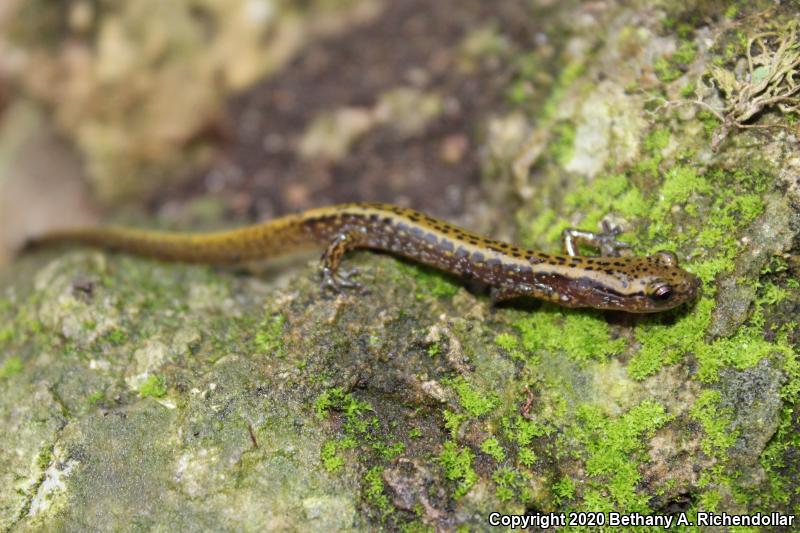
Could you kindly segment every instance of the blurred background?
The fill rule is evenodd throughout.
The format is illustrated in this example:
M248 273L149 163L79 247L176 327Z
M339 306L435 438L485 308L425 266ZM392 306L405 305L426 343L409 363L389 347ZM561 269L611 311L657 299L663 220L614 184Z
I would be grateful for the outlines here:
M482 170L491 165L491 155L481 149L493 116L521 104L533 108L552 83L564 50L554 1L408 0L139 0L132 2L108 0L4 0L0 5L0 261L6 261L25 237L50 228L105 221L193 230L209 229L266 219L288 212L327 204L359 200L386 201L415 207L483 231L506 232L483 203L503 192L481 186ZM550 20L547 30L536 26L544 17Z

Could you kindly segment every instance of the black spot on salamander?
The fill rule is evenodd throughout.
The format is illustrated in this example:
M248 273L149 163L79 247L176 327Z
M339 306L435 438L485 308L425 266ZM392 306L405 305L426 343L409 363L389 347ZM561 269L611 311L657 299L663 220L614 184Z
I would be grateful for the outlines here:
M615 270L611 269L605 269L604 272L609 275L613 275L612 276L617 272Z
M425 233L423 229L419 227L411 227L410 229L410 233L417 237L424 238Z
M516 258L520 258L522 255L520 251L520 250L515 248L514 250L513 248L511 255Z
M469 256L469 252L463 247L460 246L455 252L455 256L459 258L464 258L468 256Z
M369 215L369 220L373 222L378 222L380 218L380 215L378 214L373 214Z
M433 234L431 233L427 233L424 235L424 239L428 242L433 245L437 245L439 241L437 237Z
M502 261L496 258L491 258L486 261L487 265L494 268L502 266Z
M390 217L386 217L382 219L382 223L386 225L391 225L393 221L394 220Z
M472 260L476 262L483 262L485 258L484 259L484 255L480 252L476 252L472 254Z

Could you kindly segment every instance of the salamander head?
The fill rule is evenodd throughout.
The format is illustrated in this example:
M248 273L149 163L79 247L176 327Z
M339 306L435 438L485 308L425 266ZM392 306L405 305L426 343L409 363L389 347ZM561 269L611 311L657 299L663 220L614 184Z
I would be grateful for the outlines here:
M572 291L581 290L580 299L589 306L602 309L617 310L635 313L650 313L668 310L695 299L699 291L701 282L696 276L679 267L677 257L672 252L662 251L651 256L636 258L624 258L624 266L619 267L619 258L604 258L603 262L609 267L603 274L582 279L582 283L571 287Z

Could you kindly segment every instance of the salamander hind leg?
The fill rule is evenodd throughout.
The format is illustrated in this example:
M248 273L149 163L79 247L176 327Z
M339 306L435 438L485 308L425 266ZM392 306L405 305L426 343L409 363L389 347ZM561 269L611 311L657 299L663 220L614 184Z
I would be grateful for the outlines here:
M631 247L628 243L619 241L615 238L622 233L621 227L613 227L606 221L602 221L602 232L598 233L571 228L565 229L562 233L562 239L565 251L569 256L574 256L578 255L578 245L582 243L595 248L599 250L602 257L616 257L621 255L620 251Z
M355 269L345 270L340 268L342 258L347 251L359 247L362 243L360 233L351 231L339 234L331 241L322 255L320 269L322 290L338 293L345 289L355 289L363 293L366 289L359 283L353 279L359 272Z

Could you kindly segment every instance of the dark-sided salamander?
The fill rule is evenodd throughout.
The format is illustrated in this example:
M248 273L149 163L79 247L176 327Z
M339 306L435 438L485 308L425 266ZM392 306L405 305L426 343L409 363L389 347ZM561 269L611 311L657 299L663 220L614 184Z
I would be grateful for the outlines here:
M645 257L618 257L615 252L621 244L614 240L615 233L597 234L574 230L565 231L566 254L560 255L537 252L479 236L414 210L386 204L353 203L314 209L235 230L203 234L176 233L111 227L81 228L50 233L32 241L33 245L78 243L171 261L213 264L227 264L267 258L314 246L327 246L322 259L323 286L335 289L357 285L339 267L344 252L357 247L386 251L460 276L476 278L491 286L493 302L523 296L535 297L569 307L585 307L643 313L667 310L695 298L699 287L698 278L679 267L676 256L670 252L661 252ZM601 248L603 257L576 256L576 243L581 241Z

